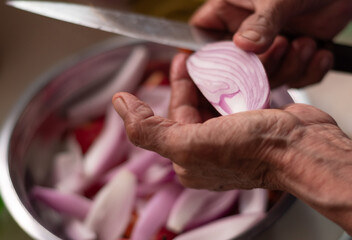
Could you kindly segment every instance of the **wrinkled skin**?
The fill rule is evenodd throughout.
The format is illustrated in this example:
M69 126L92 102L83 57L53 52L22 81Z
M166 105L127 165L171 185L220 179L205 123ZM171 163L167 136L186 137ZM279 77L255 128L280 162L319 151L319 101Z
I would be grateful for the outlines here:
M171 80L172 94L170 106L170 119L154 116L152 109L132 95L127 93L116 93L113 99L115 108L124 121L129 138L135 145L157 152L173 161L174 167L181 183L187 187L207 189L220 191L238 188L243 188L247 189L260 187L287 191L304 201L341 226L351 234L352 230L352 191L350 187L352 183L352 142L338 127L335 121L327 114L311 106L299 104L293 104L280 109L272 109L251 111L225 116L216 116L210 105L206 103L187 74L185 64L187 54L179 54L174 59L171 71Z
M333 56L329 51L318 48L316 42L312 39L330 40L340 32L352 18L352 1L347 0L233 0L208 0L193 16L191 23L200 27L225 30L234 32L234 42L242 49L258 53L267 71L272 89L284 83L297 88L321 81L323 77L333 64ZM291 42L278 34L284 32L292 36L299 36Z

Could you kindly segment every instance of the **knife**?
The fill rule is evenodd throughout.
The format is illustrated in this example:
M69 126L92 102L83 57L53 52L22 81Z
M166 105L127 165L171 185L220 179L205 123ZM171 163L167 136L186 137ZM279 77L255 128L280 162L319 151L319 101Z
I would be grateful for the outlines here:
M8 5L27 11L60 20L88 27L118 34L134 38L145 40L179 48L193 50L197 50L208 43L224 40L231 40L232 34L226 32L201 29L183 22L176 21L123 11L73 3L41 1L26 1L7 1ZM335 62L333 69L339 71L352 72L352 47L329 42L324 46L334 54Z

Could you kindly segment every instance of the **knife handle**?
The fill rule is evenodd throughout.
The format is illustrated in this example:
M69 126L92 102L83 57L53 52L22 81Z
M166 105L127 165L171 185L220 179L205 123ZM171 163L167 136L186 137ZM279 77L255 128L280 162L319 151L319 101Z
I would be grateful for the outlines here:
M352 46L345 45L334 43L333 41L329 41L316 39L315 40L319 49L324 49L328 50L333 54L334 58L334 64L332 68L332 70L341 71L345 72L352 73ZM282 36L286 37L289 41L293 41L295 39L300 36L293 35L286 33L282 33Z

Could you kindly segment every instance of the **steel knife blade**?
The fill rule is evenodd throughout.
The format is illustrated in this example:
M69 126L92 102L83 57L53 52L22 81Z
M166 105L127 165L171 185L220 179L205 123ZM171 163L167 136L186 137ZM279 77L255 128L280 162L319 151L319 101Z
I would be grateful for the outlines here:
M231 40L232 34L226 32L201 29L186 23L129 12L92 6L73 3L30 0L13 0L6 3L16 8L52 18L63 21L118 34L130 37L158 43L184 49L196 50L208 43L223 40ZM335 62L333 69L340 71L352 72L352 46L342 45L331 42L328 43L328 49L334 54Z

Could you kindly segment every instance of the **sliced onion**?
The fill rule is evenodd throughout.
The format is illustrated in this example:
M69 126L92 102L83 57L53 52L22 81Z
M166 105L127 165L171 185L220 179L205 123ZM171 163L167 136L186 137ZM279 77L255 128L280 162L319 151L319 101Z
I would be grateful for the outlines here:
M185 228L185 230L187 230L195 228L219 218L222 217L230 211L233 206L239 195L239 190L231 190L233 191L228 191L219 193L215 198L204 206L204 210L197 214L193 220L189 222Z
M243 111L267 108L269 105L269 99L270 89L264 68L257 56L253 53L246 52L235 46L232 41L224 41L209 44L191 55L187 62L187 69L192 79L203 94L212 105L218 110L220 114L225 115Z
M244 232L249 229L265 217L265 213L255 213L253 214L239 215L235 215L220 219L193 230L177 236L174 240L215 240L213 239L220 240L225 240L232 239L238 236Z
M261 213L266 212L268 201L268 191L269 190L257 188L259 189L247 190L241 190L241 193L239 199L239 211L241 214L256 213Z
M92 96L82 102L79 102L78 104L71 107L68 114L72 122L77 122L82 120L86 120L91 119L103 115L107 107L110 105L112 96L119 91L125 91L129 92L133 91L138 85L142 79L143 74L149 59L149 54L147 48L142 46L136 46L132 51L130 55L126 60L122 68L116 75L109 84Z
M92 231L87 228L81 221L75 220L69 220L65 225L64 230L67 236L72 240L96 240L97 238L96 234Z
M84 223L87 228L93 231L97 234L99 240L115 240L122 235L128 224L131 216L135 200L135 196L137 180L134 174L126 170L122 170L106 185L99 191L94 199L93 205L86 218Z
M67 150L68 151L56 154L54 158L53 175L54 184L55 188L61 191L72 192L78 192L78 189L80 189L84 183L83 168L83 158L81 149L78 143L74 137L69 137L67 140Z
M182 232L187 224L193 220L196 216L198 214L203 210L205 205L211 201L219 193L206 190L189 189L185 189L179 197L170 213L167 223L166 227L173 232L178 233Z
M62 214L84 220L89 210L91 209L92 201L82 196L74 194L63 192L58 191L50 188L35 186L31 191L31 195L34 199L43 203L50 207L56 211Z
M169 213L182 189L182 187L176 184L168 184L161 189L152 197L144 208L134 228L132 233L131 240L140 240L151 239L161 227L166 223Z
M99 176L110 168L122 161L127 151L129 143L124 129L124 125L122 120L116 113L112 106L110 106L107 112L106 122L103 129L101 133L98 137L93 143L87 152L84 159L84 172L88 179L93 179Z

